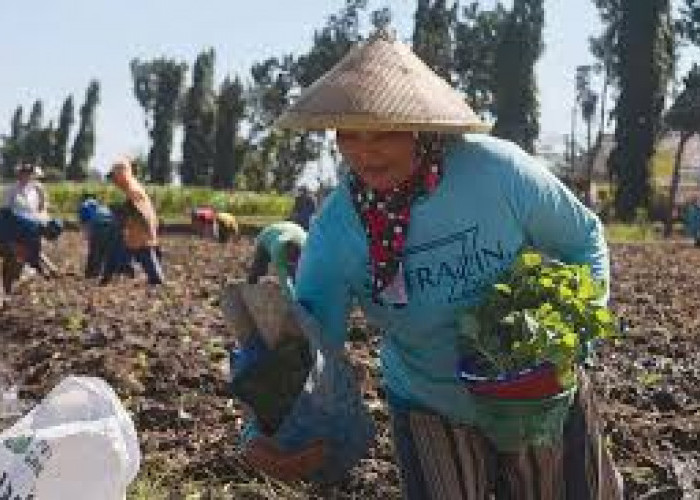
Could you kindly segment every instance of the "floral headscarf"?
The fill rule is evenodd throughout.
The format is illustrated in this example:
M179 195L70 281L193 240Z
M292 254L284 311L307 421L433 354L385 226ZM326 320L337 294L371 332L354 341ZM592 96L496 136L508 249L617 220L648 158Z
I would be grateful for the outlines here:
M403 260L412 207L415 200L422 196L432 193L437 187L443 176L443 142L436 136L419 144L414 160L413 174L405 181L391 189L382 191L370 188L355 174L350 174L350 189L354 205L368 237L372 284L372 301L381 304L388 304L398 307L404 306L408 303Z

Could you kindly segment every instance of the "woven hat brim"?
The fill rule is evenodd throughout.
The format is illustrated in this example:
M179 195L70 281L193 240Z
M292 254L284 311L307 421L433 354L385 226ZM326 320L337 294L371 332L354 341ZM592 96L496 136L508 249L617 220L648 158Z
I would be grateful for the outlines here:
M465 123L460 121L438 121L410 120L400 117L375 117L362 114L340 114L332 115L326 114L312 115L290 111L283 114L275 123L276 127L282 129L317 131L330 130L384 131L405 131L455 133L490 133L492 125L482 122Z
M313 130L342 129L372 131L423 131L446 132L489 131L489 127L470 107L461 94L433 71L402 42L380 36L355 45L332 69L303 91L289 109L280 116L275 125L280 128Z

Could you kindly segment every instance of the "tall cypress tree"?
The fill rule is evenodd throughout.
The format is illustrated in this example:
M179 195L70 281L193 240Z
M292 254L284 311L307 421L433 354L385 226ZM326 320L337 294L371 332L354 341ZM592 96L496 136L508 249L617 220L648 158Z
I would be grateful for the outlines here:
M94 80L90 82L86 94L85 101L80 110L80 122L78 131L71 152L71 160L66 171L66 177L68 180L79 181L87 179L89 163L94 155L95 147L95 128L96 110L100 100L100 85L98 81Z
M66 164L66 158L68 147L68 142L70 135L71 129L75 121L73 98L71 94L65 99L60 112L58 129L55 134L55 144L52 165L61 171L65 176Z
M675 45L669 0L621 0L622 13L619 40L619 86L620 94L615 113L617 121L615 134L616 146L610 158L612 171L617 182L615 204L617 216L626 221L634 220L636 209L649 206L651 194L650 162L661 127L661 116L664 106L667 88L673 74Z
M216 138L215 142L216 148L212 184L214 188L228 189L233 187L236 174L240 167L237 163L236 149L239 125L245 114L245 101L243 97L243 86L238 78L233 80L227 78L222 84L217 101Z
M493 131L494 135L513 141L529 152L534 152L535 141L539 134L539 107L535 69L535 65L544 50L544 46L542 33L544 24L544 11L543 0L514 0L513 8L508 15L497 49L495 60L495 87L497 120Z
M183 161L181 171L181 181L187 185L206 185L211 178L214 161L214 150L216 118L215 113L214 78L214 63L215 57L213 49L201 53L197 58L193 68L193 83L185 98L183 114L184 133L183 148Z
M131 62L131 69L134 86L134 94L146 113L146 127L153 142L148 157L148 176L150 181L161 184L170 183L172 176L172 166L171 157L174 128L178 120L181 101L182 87L187 68L186 64L172 60L162 58L144 62L137 59Z
M27 125L27 129L30 131L37 131L42 128L43 116L43 102L40 100L36 100L33 104L30 113Z
M508 12L499 1L492 10L482 10L478 3L474 2L463 9L463 15L455 28L455 39L454 68L457 78L457 83L460 90L466 94L468 102L476 112L485 115L495 115L496 110L494 82L494 69L496 53Z
M2 175L8 179L14 178L16 165L22 159L22 144L25 128L23 122L23 106L18 106L12 116L10 127L10 135L5 139L2 147L3 169Z
M457 3L451 2L450 6L446 0L418 0L417 8L414 17L413 49L418 56L439 75L450 82L454 65L453 34L457 20Z
M21 148L23 159L32 163L40 163L42 154L43 109L43 102L37 99L33 104L26 127L24 140Z

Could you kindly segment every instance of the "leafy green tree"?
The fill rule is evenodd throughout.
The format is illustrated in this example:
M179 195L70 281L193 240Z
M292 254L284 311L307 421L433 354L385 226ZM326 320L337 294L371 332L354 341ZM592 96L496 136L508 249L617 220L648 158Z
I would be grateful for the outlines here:
M582 117L587 127L587 151L589 155L592 148L592 124L598 101L598 95L592 89L591 82L591 78L596 69L593 65L584 65L577 68L576 81L576 90L577 92L576 99L581 108Z
M21 160L36 164L42 163L42 150L44 146L45 135L43 132L43 102L37 99L32 106L25 131L25 135L21 148L23 153Z
M222 84L217 101L214 168L212 182L213 188L232 188L240 165L239 143L238 138L240 122L245 118L246 104L243 94L243 87L238 77L233 80L226 78Z
M144 110L146 117L145 124L152 142L148 157L148 180L161 184L170 183L172 175L172 165L171 156L174 128L180 115L182 91L187 65L170 59L161 58L150 61L141 61L136 59L131 62L131 69L134 86L134 93L137 100Z
M3 170L2 174L6 179L10 179L14 178L16 165L22 159L22 143L25 130L23 122L23 106L18 106L12 116L10 127L10 135L3 137L3 144L0 150L3 161Z
M619 42L622 17L621 0L593 0L593 4L597 7L603 27L602 34L589 38L589 48L591 53L596 59L604 77L600 94L600 107L598 133L596 144L597 151L602 145L606 121L609 117L606 107L608 100L608 94L611 87L618 87L620 68L618 57L620 50ZM613 178L609 163L607 172L612 183Z
M251 92L252 102L252 144L261 150L262 164L271 166L265 176L258 175L258 177L270 177L273 188L280 192L285 192L292 189L306 164L320 156L322 139L318 134L281 131L273 129L273 122L290 104L292 91L298 88L298 82L295 77L298 67L293 56L289 55L282 58L272 58L253 65L251 72L254 84Z
M240 163L241 167L236 175L235 182L238 189L258 192L262 192L268 190L268 163L271 159L265 155L269 152L257 147L247 139L243 139L236 152L244 152L236 157Z
M535 142L539 134L539 105L535 69L535 65L544 50L542 33L544 22L544 11L543 0L514 0L513 8L508 14L497 49L495 59L495 78L496 112L497 120L493 131L494 135L513 141L529 152L533 152Z
M332 15L328 18L325 26L315 32L312 46L309 52L298 57L291 71L294 78L303 88L310 85L335 65L361 37L360 29L361 23L361 14L367 6L367 0L346 0L345 6L337 13ZM381 24L386 24L390 18L390 11L385 9L375 12L373 22Z
M694 64L688 75L684 79L685 88L672 105L665 118L665 123L671 130L680 132L680 138L677 150L671 180L664 230L664 234L667 238L672 235L674 209L676 205L676 200L680 183L680 174L684 150L690 138L700 132L700 108L696 105L700 99L700 66Z
M463 14L455 29L454 71L456 75L458 88L467 95L467 100L476 112L482 115L495 115L496 109L496 103L494 73L496 54L508 12L499 1L492 10L485 10L481 9L478 2L473 2L463 8Z
M55 133L55 145L51 163L53 167L58 169L65 174L66 166L66 157L71 129L75 121L73 98L71 94L65 99L60 112L58 128Z
M452 73L454 66L453 39L453 33L457 22L458 6L456 2L444 0L418 0L417 7L414 17L413 50L420 58L438 74L448 82L452 82Z
M208 185L212 175L214 159L216 116L214 88L214 66L215 56L213 48L198 55L193 68L193 82L184 99L183 114L184 133L183 148L183 161L181 169L181 179L184 185Z
M589 45L590 51L602 67L609 83L617 83L619 78L619 73L620 35L622 23L622 0L592 0L598 11L603 27L602 33L589 39Z
M700 0L683 0L680 10L680 15L676 25L678 32L686 39L690 41L694 44L700 46Z
M23 120L23 106L18 106L13 114L11 122L11 138L16 140L20 139L24 129Z
M83 180L87 177L89 169L89 163L94 155L95 147L95 128L96 112L100 99L100 85L98 81L94 80L90 82L87 90L85 101L80 110L80 121L78 131L72 149L71 156L71 160L66 171L66 179L77 181Z
M37 131L42 128L43 118L43 102L40 100L36 100L33 105L31 109L27 125L27 129L30 131Z
M590 65L577 66L576 81L576 100L580 107L583 120L586 124L586 137L587 141L586 156L586 184L585 201L588 206L591 202L590 194L592 179L592 170L594 158L594 152L592 142L592 126L598 102L598 95L592 90L591 83L591 77L596 71L596 66Z
M615 132L616 146L610 158L612 172L616 181L615 207L617 216L626 221L632 221L638 208L648 208L651 194L650 161L654 151L655 143L661 130L661 118L668 86L673 76L675 44L670 5L670 0L621 0L622 15L619 34L618 52L615 56L619 62L619 97L615 113L617 126Z
M376 10L371 13L371 21L373 26L375 30L380 30L387 29L391 25L392 17L392 13L390 7L383 7L383 8Z

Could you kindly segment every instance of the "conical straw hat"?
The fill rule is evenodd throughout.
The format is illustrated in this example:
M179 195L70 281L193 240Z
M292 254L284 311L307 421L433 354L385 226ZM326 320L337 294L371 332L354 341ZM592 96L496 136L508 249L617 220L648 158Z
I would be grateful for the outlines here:
M333 68L308 88L303 91L296 102L275 123L280 128L310 130L338 129L357 130L458 132L469 131L487 131L489 127L481 121L465 101L463 96L435 73L413 53L409 47L396 39L394 34L381 29L366 42L358 44Z

